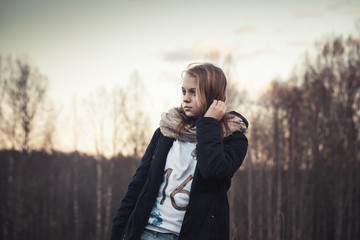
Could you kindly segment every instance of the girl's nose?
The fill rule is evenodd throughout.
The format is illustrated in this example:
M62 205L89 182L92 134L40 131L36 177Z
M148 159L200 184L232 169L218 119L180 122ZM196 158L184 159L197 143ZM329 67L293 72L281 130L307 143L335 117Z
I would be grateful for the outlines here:
M189 102L190 101L190 97L188 93L186 93L183 97L183 101L185 102Z

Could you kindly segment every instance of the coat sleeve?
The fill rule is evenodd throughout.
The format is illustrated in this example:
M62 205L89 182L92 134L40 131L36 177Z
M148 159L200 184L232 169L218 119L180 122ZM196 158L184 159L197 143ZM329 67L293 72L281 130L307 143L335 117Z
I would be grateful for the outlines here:
M141 191L146 181L150 167L152 158L160 135L160 129L158 128L153 135L151 141L146 150L142 158L139 166L134 175L130 184L129 184L127 192L123 200L122 200L120 208L117 211L116 217L114 218L110 234L110 240L119 240L121 237L123 231L128 219L130 216L134 208Z
M220 124L218 120L208 117L204 117L197 120L196 128L197 140L196 154L197 154L198 167L201 175L204 179L213 178L231 178L241 165L246 155L248 145L248 141L245 135L241 132L235 132L222 141Z

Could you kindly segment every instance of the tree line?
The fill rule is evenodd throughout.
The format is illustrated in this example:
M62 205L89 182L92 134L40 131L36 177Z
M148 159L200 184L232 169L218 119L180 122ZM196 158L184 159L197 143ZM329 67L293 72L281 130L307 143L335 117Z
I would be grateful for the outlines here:
M360 38L346 38L336 37L319 44L313 62L306 58L303 67L303 72L288 79L273 81L259 103L259 109L252 120L252 127L250 131L250 148L245 170L238 174L234 182L240 185L235 199L242 199L239 205L235 205L236 217L240 224L235 230L240 239L245 236L252 239L359 239L360 217L360 177L358 173L360 165L360 145L359 138L360 120Z
M242 167L234 176L229 194L231 214L231 239L335 239L358 239L360 235L360 134L360 38L348 37L332 37L317 44L314 56L307 56L301 65L301 69L288 79L276 79L270 84L268 89L257 102L244 101L244 94L231 87L229 94L229 102L249 119L250 127L247 135L249 139L249 151ZM131 126L135 129L130 138L118 134L123 131L119 123L130 122L135 118L129 115L122 115L126 106L126 95L119 90L112 94L101 92L87 101L87 111L91 115L107 106L111 119L94 118L91 124L97 131L93 137L97 152L91 155L82 153L75 147L72 153L58 152L49 147L51 136L56 126L46 126L44 119L51 119L51 111L42 111L47 107L40 107L45 96L46 82L38 72L32 73L30 67L18 60L12 68L7 64L1 64L0 80L0 120L1 132L0 143L3 149L0 153L1 238L10 240L23 239L107 239L112 219L147 143L150 130L144 122ZM123 142L132 143L129 154L122 154L121 149L125 147L118 145ZM111 139L109 147L102 146L106 137ZM39 80L35 83L27 82L31 77ZM110 126L110 136L106 133L105 126ZM111 155L105 156L106 148L110 148ZM113 105L105 100L110 98L105 96L111 96ZM231 57L224 62L229 66ZM17 69L13 74L7 69ZM74 127L74 137L78 134ZM133 80L138 78L135 73Z

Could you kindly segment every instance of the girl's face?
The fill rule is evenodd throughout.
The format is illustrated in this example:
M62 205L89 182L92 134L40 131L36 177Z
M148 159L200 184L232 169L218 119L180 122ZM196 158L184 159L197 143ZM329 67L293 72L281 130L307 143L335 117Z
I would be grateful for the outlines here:
M200 111L196 98L196 87L197 83L195 78L190 76L186 73L185 76L183 80L182 91L183 96L182 99L182 107L184 110L187 117L191 117L196 118L200 117Z

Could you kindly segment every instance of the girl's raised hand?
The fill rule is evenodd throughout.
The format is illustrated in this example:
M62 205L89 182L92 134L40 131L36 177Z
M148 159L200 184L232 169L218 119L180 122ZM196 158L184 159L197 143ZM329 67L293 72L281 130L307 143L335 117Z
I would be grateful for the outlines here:
M226 112L226 104L222 101L218 100L214 100L205 114L204 117L211 117L216 119L220 121L222 119Z

